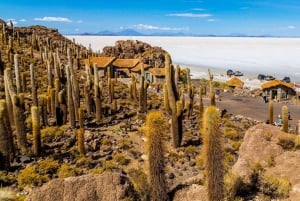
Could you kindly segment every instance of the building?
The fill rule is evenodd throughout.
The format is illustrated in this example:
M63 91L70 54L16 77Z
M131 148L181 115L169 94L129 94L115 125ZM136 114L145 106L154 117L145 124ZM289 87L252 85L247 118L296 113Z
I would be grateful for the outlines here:
M118 74L119 77L130 77L131 69L135 68L139 63L140 61L140 59L116 59L112 64L113 68L113 72Z
M150 75L150 81L151 83L160 84L165 82L165 68L151 68L149 69Z
M284 100L291 99L291 97L296 95L296 91L295 90L294 85L278 80L271 80L273 81L269 81L262 84L261 87L265 96L269 98L269 100L271 100L275 99L279 101Z
M90 57L89 59L85 59L84 61L86 66L90 66L88 67L92 68L92 72L93 72L93 68L94 64L95 64L98 70L99 77L102 77L106 76L107 71L110 70L112 74L113 67L112 65L113 61L117 58L113 57Z
M238 78L234 76L234 77L227 81L226 83L229 87L233 89L237 87L241 87L241 89L244 85L244 82Z

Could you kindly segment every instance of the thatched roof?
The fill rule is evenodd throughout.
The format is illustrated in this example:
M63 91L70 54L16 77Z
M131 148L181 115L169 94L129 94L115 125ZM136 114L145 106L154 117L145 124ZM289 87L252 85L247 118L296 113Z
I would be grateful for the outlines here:
M150 68L149 71L155 76L165 76L165 68Z
M133 68L138 64L140 60L138 59L117 59L113 62L113 66L120 68Z
M242 87L244 84L244 82L239 79L240 78L234 77L232 78L226 82L227 85L231 87Z
M91 58L87 59L84 60L86 65L93 65L94 63L96 64L98 68L105 68L113 62L116 58L114 57L89 57Z
M273 81L269 81L262 84L261 87L263 90L266 89L281 86L279 85L284 86L288 88L293 89L294 89L294 86L292 84L288 83L278 80L271 80Z
M151 67L151 65L147 64L138 63L135 67L130 70L133 72L137 72L141 71L142 66L143 64L144 70L145 70Z

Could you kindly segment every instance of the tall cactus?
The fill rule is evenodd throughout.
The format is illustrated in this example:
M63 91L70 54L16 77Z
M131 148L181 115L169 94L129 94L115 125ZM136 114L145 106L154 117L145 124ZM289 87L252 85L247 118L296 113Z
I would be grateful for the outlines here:
M2 60L1 51L2 51L2 47L0 45L0 75L3 75L4 73L4 64ZM3 36L2 35L2 37L3 37Z
M199 91L199 116L202 121L202 119L204 110L203 99L203 87L200 86Z
M38 106L37 90L37 87L35 82L34 69L34 65L32 64L30 64L30 73L31 85L32 95L33 105Z
M146 132L147 142L146 146L148 157L148 165L149 171L148 179L150 186L150 196L152 201L165 201L169 200L167 193L167 188L165 174L164 152L163 137L165 130L165 123L164 118L161 112L157 111L152 111L147 115L146 122Z
M40 124L40 115L39 110L37 106L32 106L31 109L32 120L32 124L33 142L33 152L35 156L39 156L40 155L41 147L41 141Z
M163 88L164 96L164 109L167 111L171 110L170 109L169 101L168 96L168 89L166 83L165 83Z
M86 154L85 153L84 140L84 132L83 115L83 110L84 109L80 108L78 110L79 119L79 123L80 127L77 131L77 138L78 148L78 152L82 155Z
M21 93L22 92L21 81L20 70L19 65L19 61L18 57L19 58L18 54L15 54L14 57L14 64L15 72L16 84L17 94Z
M96 109L96 119L97 121L101 121L102 117L102 109L101 94L101 90L99 84L99 78L96 64L94 64L94 98ZM111 80L111 78L107 78L109 79L110 82Z
M8 170L10 167L10 162L12 161L14 154L13 140L11 126L9 120L7 106L5 101L4 100L0 100L0 167L1 171L3 169Z
M66 71L67 81L67 93L68 111L70 124L71 128L75 128L76 127L75 112L74 102L73 98L73 94L72 90L73 90L71 82L70 71L68 67L66 67Z
M282 105L282 116L283 130L284 132L288 132L288 108L285 104L283 107Z
M205 168L207 180L207 184L208 200L211 201L224 201L224 183L223 178L224 174L223 159L223 136L219 129L221 120L220 115L216 107L210 105L204 112L202 128L203 141L203 145L205 162Z
M212 106L216 106L215 95L213 83L213 74L211 74L210 70L208 70L209 76L209 89L210 105Z
M274 108L272 99L269 103L269 120L270 124L273 124L274 120Z
M182 120L179 119L177 115L176 103L179 99L178 93L177 93L174 81L174 70L172 65L171 64L171 59L169 54L165 54L165 70L166 70L165 74L165 78L168 91L168 95L169 103L171 111L171 131L173 139L173 145L175 148L180 146L182 138Z

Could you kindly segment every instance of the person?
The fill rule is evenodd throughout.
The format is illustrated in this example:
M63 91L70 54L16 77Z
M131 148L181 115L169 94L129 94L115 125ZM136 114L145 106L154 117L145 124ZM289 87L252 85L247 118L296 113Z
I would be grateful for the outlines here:
M278 118L276 124L278 126L282 126L283 122L282 123L282 119L280 115L278 115Z

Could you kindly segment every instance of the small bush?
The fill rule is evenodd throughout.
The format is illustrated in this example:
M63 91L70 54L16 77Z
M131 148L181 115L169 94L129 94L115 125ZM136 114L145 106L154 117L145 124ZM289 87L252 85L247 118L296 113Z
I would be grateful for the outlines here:
M16 192L12 191L13 190L5 189L1 188L0 191L0 200L3 201L15 201L17 198L17 196Z
M232 148L236 151L238 151L242 143L241 141L234 141L232 144Z
M237 139L239 137L238 134L237 130L236 130L232 128L226 127L224 133L224 135L225 137L230 139L233 140Z
M131 141L126 139L123 139L119 140L119 141L117 145L120 149L122 149L126 150L130 148L131 148Z
M41 186L43 182L46 182L50 179L46 176L44 176L37 173L37 169L36 165L30 165L25 168L26 169L21 170L17 177L18 185L19 188L22 189L26 186L28 185L33 186Z
M300 136L298 135L296 135L294 140L295 148L298 149L300 148Z
M56 126L51 126L53 127L45 127L45 128L41 130L41 137L44 142L49 142L56 136L62 136L63 132L63 130Z
M278 144L284 149L290 149L294 148L295 144L295 136L290 134L281 134L279 135L278 136Z
M149 200L149 195L150 191L149 190L149 186L147 181L147 177L145 173L144 173L142 169L130 169L128 172L129 177L133 184L135 189L139 195L142 201L143 200Z
M291 185L288 179L271 177L269 176L264 176L260 181L260 189L262 193L269 196L274 199L275 198L286 198L289 196L289 192L291 189Z
M14 174L10 172L8 172L0 171L0 186L9 186L13 184L15 181L16 183L16 179Z
M112 144L111 140L110 140L106 138L102 138L101 141L102 145L107 145L108 146L112 145Z
M59 178L65 178L75 176L77 175L77 169L73 166L67 164L63 164L58 170L57 174Z
M262 134L265 140L270 141L273 135L270 131L266 131Z
M197 155L198 151L198 148L194 146L188 146L187 148L186 146L185 153L185 154L189 156L193 156Z
M50 158L43 160L39 161L37 165L39 167L37 168L39 173L44 174L54 174L57 170L59 167L59 163L53 159L51 158Z
M267 166L270 167L274 167L275 165L275 161L274 156L269 156L266 161L267 162Z
M130 161L130 160L126 158L124 154L118 153L119 154L115 154L113 157L113 159L117 164L122 165L128 165Z
M106 171L104 169L99 167L100 168L95 168L90 171L92 174L102 174Z
M235 197L238 191L242 188L243 184L242 179L240 176L235 174L231 172L228 172L224 177L225 191L226 197L227 195L227 200L235 200Z

